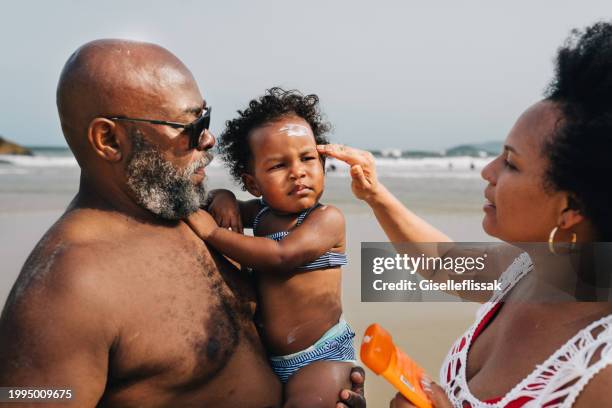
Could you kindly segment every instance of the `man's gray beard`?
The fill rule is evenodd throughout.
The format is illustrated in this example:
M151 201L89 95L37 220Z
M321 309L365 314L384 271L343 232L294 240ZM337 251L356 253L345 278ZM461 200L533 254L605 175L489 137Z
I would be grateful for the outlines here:
M163 219L172 220L179 220L197 211L204 204L206 197L206 190L203 184L194 184L191 177L197 169L208 164L212 160L212 156L209 152L201 159L196 161L183 170L176 169L171 163L165 160L157 147L145 140L143 136L135 132L130 134L133 146L133 152L127 163L127 185L134 195L138 203L145 208Z

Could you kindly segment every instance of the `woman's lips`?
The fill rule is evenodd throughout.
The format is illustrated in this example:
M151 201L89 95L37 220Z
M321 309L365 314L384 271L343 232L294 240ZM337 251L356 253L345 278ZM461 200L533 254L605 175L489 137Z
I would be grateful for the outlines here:
M487 199L486 199L484 204L483 206L483 210L486 212L491 211L495 211L496 209L496 207L492 202Z

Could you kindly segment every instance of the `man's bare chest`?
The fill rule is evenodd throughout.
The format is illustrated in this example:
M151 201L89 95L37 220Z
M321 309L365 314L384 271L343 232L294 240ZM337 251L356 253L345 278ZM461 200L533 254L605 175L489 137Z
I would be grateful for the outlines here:
M205 249L187 245L184 249L179 246L147 251L147 259L136 259L128 277L118 284L120 293L116 300L121 303L121 333L110 358L109 376L113 381L124 382L134 378L145 380L154 378L157 382L169 386L198 386L208 383L233 358L241 341L257 342L257 335L252 322L254 299L252 288L229 263L221 257L211 254Z

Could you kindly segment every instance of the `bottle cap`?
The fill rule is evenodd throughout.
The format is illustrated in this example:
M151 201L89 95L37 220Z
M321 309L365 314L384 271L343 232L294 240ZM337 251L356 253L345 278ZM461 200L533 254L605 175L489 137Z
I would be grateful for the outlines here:
M365 365L367 366L378 375L385 371L389 365L393 354L395 351L395 347L391 335L378 324L372 324L366 329L360 351L360 356Z

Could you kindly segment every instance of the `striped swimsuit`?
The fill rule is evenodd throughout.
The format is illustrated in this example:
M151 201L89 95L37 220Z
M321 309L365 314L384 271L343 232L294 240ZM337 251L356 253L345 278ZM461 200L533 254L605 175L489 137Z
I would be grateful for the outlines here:
M318 258L308 263L297 268L297 270L311 270L343 266L347 264L347 259L346 254L328 251ZM263 207L258 213L253 222L253 227L254 235L256 235L256 229L261 220L261 217L271 208L262 201ZM296 227L300 225L304 220L314 209L315 209L322 205L318 202L315 206L305 210L300 213L297 220ZM279 242L291 232L287 231L280 231L275 233L266 235L264 236Z
M290 355L269 357L271 367L282 382L286 383L291 376L300 369L316 361L333 361L356 362L356 356L353 344L354 332L345 320L341 318L339 322L333 326L318 340L310 347ZM318 258L297 268L297 270L311 270L343 266L347 264L346 254L327 251ZM262 200L263 207L256 216L253 222L253 231L256 236L256 229L261 220L262 215L270 209ZM300 213L297 220L296 227L302 224L305 218L315 209L322 204L318 203L315 206ZM290 231L282 231L264 236L279 242L288 235Z

